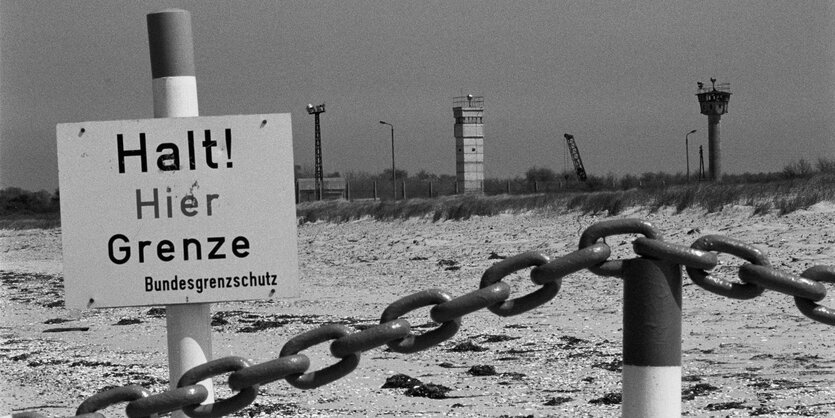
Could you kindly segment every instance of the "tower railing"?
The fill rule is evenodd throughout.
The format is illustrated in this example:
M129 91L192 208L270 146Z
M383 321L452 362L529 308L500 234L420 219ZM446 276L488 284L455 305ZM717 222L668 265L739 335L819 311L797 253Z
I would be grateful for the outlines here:
M721 83L709 86L705 85L700 85L697 89L697 94L713 92L713 91L726 92L730 93L730 83L726 82L725 83Z
M453 107L461 107L484 108L484 100L483 96L460 96L453 98Z

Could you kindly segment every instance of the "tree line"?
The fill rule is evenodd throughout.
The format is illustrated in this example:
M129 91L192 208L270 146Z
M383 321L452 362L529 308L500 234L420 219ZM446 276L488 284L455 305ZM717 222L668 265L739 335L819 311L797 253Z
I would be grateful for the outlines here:
M0 216L15 215L28 215L54 213L59 212L60 206L60 201L59 192L57 188L53 194L45 190L34 192L15 187L0 189Z

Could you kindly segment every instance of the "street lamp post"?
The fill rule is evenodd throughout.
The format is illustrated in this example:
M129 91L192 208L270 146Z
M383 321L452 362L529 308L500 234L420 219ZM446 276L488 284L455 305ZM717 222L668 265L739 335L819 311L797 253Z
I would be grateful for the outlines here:
M390 126L391 130L391 147L392 153L391 151L392 159L392 176L393 198L395 202L397 200L396 185L395 157L394 144L394 129L393 125L384 121L381 121L378 123Z
M685 135L686 153L686 174L686 178L689 183L690 178L689 171L690 173L689 166L689 138L688 140L689 135L697 132L697 130L695 129L689 132Z

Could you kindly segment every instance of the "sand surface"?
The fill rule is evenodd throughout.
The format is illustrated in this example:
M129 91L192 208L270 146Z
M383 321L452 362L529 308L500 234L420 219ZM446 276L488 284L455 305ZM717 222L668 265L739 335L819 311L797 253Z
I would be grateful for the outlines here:
M560 293L548 304L517 317L501 318L484 309L463 318L461 330L447 342L416 354L398 354L379 347L364 353L355 372L318 390L298 390L282 380L261 387L255 403L235 416L591 416L619 416L621 386L622 280L582 272L564 278ZM511 256L532 249L554 258L575 250L582 230L604 218L574 214L560 215L522 214L433 223L425 220L305 224L299 227L301 297L266 301L213 304L213 357L237 355L259 363L276 358L288 339L326 323L341 323L356 331L378 323L382 311L395 300L422 289L441 288L456 297L477 289L482 272L497 261L490 255ZM34 409L49 416L72 415L81 401L107 387L137 384L156 394L166 390L168 378L164 317L150 307L73 311L62 306L60 230L0 231L0 415ZM835 328L808 319L797 310L792 297L769 291L750 301L730 300L697 287L685 274L682 315L682 414L688 416L835 416ZM702 235L721 233L764 249L773 267L796 275L814 265L835 264L835 205L822 204L784 216L751 216L751 207L730 207L719 213L632 210L621 217L648 219L663 233L665 241L688 246ZM451 388L443 399L406 395L404 388L382 388L387 378L402 373L422 382ZM304 351L311 360L311 371L335 362L325 343ZM734 281L741 259L721 254L715 273ZM615 258L633 258L630 235L607 239ZM535 289L523 270L506 278L515 297ZM405 316L418 334L432 328L427 307ZM232 395L224 376L214 379L218 399ZM124 416L123 404L102 411L108 416ZM56 328L81 328L87 331L44 332ZM835 306L832 296L820 303Z

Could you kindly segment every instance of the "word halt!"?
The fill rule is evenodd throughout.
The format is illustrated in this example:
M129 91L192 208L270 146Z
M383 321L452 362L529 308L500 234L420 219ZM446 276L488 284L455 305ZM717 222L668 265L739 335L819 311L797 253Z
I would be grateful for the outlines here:
M145 132L139 132L139 148L126 149L123 134L117 134L118 172L123 175L126 171L125 157L139 157L141 172L148 172L148 156L146 142L146 136ZM181 169L180 150L176 143L160 143L156 148L157 156L157 166L160 171L177 171ZM211 130L205 129L204 134L204 139L200 144L205 151L205 163L208 168L215 169L219 168L218 162L214 161L213 150L218 144L211 136ZM190 130L187 133L187 145L188 169L194 171L197 167L197 156L194 131ZM234 167L231 160L232 138L231 129L227 128L225 132L225 140L227 160L226 167L230 168Z

